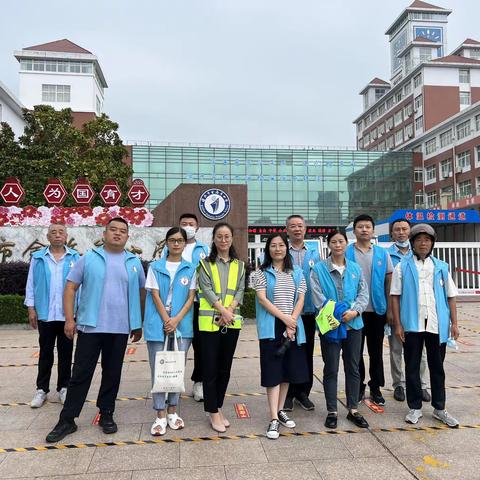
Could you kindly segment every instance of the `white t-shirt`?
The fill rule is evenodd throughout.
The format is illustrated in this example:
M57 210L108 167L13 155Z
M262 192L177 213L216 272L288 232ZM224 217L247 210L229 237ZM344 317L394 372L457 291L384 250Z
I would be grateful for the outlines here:
M431 333L438 334L438 320L437 316L434 289L434 264L429 256L423 261L414 256L414 261L417 268L419 289L418 296L418 332L426 331ZM402 273L400 262L395 268L392 277L390 295L402 295ZM448 298L455 297L459 294L449 272L446 288Z
M169 273L170 277L170 287L165 305L170 307L172 298L173 291L172 286L175 275L179 267L181 262L172 262L166 261L166 268ZM159 290L159 286L154 273L149 266L145 287L148 290ZM190 285L190 290L196 290L197 283L195 274L192 279Z

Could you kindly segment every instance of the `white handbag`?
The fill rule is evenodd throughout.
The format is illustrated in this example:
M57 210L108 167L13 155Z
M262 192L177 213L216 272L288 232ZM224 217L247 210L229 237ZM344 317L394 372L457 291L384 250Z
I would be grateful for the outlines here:
M174 350L167 350L169 341L167 335L165 338L163 351L156 352L155 360L154 379L153 385L151 393L181 393L185 392L184 380L185 364L185 352L179 351L176 333L174 333Z

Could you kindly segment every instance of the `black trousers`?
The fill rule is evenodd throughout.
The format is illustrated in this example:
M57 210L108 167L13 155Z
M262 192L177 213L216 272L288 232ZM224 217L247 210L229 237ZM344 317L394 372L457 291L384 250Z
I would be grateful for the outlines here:
M219 332L199 332L201 345L203 380L204 408L205 412L217 413L219 408L222 408L226 391L229 383L231 368L240 330L228 328L226 333Z
M115 409L115 403L120 383L125 352L128 340L128 334L90 333L79 332L76 347L72 377L70 381L64 406L60 415L60 419L71 420L79 416L87 396L95 370L100 353L101 354L102 378L96 404L101 413L113 413Z
M194 353L194 366L191 378L192 382L202 382L203 380L202 370L201 349L201 344L199 334L198 324L199 306L199 302L195 301L194 303L193 320L193 332L192 345Z
M364 324L359 366L360 378L360 388L364 390L365 384L365 364L363 358L364 345L366 340L369 357L369 373L370 379L368 383L371 390L375 391L384 386L385 384L383 360L383 351L384 329L386 321L386 315L379 315L374 312L364 312L362 316Z
M73 340L68 339L64 333L65 321L38 321L39 341L40 352L39 350L38 373L36 383L36 387L47 393L49 392L49 388L52 368L54 363L54 354L55 342L57 346L58 360L57 391L60 391L62 388L67 387L71 376L72 355L73 349Z
M305 348L307 359L308 372L309 376L307 382L299 384L290 384L287 396L289 398L295 398L308 397L312 388L313 382L313 355L315 342L316 324L314 314L303 314L302 318L305 330L306 340Z
M404 352L407 402L410 409L422 409L422 390L420 374L420 365L423 347L425 345L429 370L430 374L432 405L435 409L444 410L446 401L444 361L446 352L446 343L439 344L439 335L428 332L405 332Z

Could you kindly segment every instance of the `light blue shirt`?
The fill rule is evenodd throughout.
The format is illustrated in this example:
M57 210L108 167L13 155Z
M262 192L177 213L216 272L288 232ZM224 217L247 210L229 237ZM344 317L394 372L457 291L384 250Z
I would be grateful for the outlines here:
M63 289L64 291L63 279L64 265L66 252L65 250L61 258L57 262L48 248L45 254L51 274L50 285L49 304L48 319L42 319L42 321L65 321L63 309ZM30 264L27 280L26 289L26 293L24 305L28 307L34 307L34 283L33 276L35 265L38 261L34 258L32 258Z
M109 333L128 334L130 330L129 325L128 284L128 274L125 265L125 252L113 253L105 251L106 264L104 284L97 287L103 289L97 323L97 327L85 326L78 326L78 330L84 333ZM84 278L85 256L83 256L75 265L73 269L68 275L67 280L78 284L82 284ZM145 275L142 269L139 273L140 281L140 287L144 289L145 283ZM80 302L82 301L80 294Z

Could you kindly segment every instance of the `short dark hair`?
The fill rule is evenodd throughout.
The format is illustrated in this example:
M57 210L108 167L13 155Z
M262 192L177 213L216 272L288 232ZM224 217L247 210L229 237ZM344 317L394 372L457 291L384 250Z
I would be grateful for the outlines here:
M232 239L233 241L234 230L232 226L228 223L224 222L219 222L214 226L212 234L212 243L209 255L207 259L209 263L215 263L218 255L218 250L215 244L214 239L216 233L220 228L225 227L229 229L232 235ZM229 249L229 255L231 259L239 259L238 255L232 243Z
M124 218L120 217L114 217L107 222L106 227L106 228L113 222L119 222L124 224L127 226L127 230L129 228L129 224L128 223Z
M296 218L300 219L305 223L304 217L302 215L296 214L294 214L287 217L286 220L285 224L287 225L290 220Z
M391 236L393 230L393 226L397 223L403 222L407 223L411 228L411 222L408 220L404 218L398 218L400 219L395 219L394 221L390 223L389 228L389 232Z
M287 234L284 232L279 232L277 233L273 233L268 236L264 252L264 259L262 264L260 267L261 270L265 270L271 266L273 262L269 251L270 245L273 240L278 237L282 239L286 246L286 255L283 261L283 266L285 271L293 271L293 265L292 258L289 251L289 243Z
M199 224L197 216L193 213L184 213L179 217L179 221L180 223L182 219L187 218L192 218L196 221L197 225Z
M372 223L372 227L374 228L375 227L375 223L373 218L370 215L366 214L360 214L354 218L353 225L353 229L355 229L357 223L361 221L368 221Z
M170 237L177 233L180 233L185 241L186 243L187 239L187 235L186 232L183 228L179 227L171 227L167 232L165 236L165 241L167 241L169 237Z

